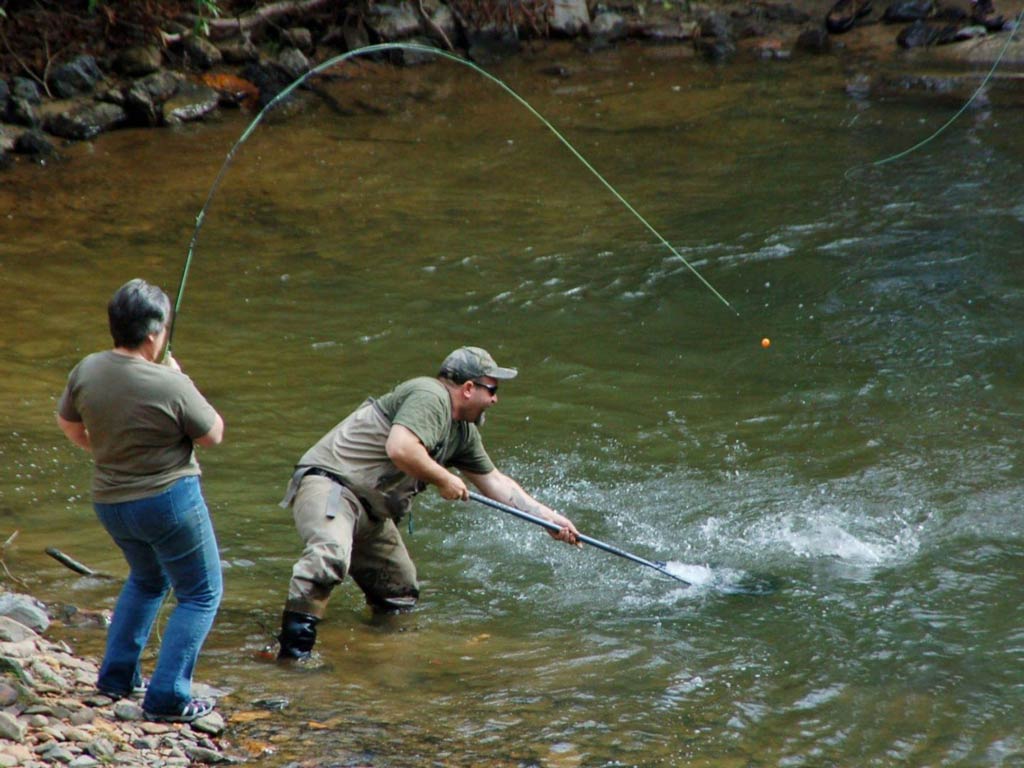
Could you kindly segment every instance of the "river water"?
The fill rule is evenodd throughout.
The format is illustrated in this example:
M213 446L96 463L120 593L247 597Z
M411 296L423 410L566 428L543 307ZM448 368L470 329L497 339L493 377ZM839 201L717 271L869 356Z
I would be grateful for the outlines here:
M200 456L226 568L226 596L197 677L225 691L236 745L270 767L313 757L327 764L495 766L1024 766L1024 656L1021 422L1024 277L1021 117L998 88L933 142L896 163L870 165L923 139L956 112L955 97L854 99L843 88L857 70L841 60L741 63L716 70L673 48L625 48L584 57L554 46L492 68L552 122L733 306L727 308L520 106L478 75L449 62L408 70L360 66L284 116L272 115L238 151L202 227L176 333L175 354L228 422L226 443ZM5 173L0 185L0 367L0 537L20 532L4 556L9 570L47 603L109 609L119 582L78 576L42 554L50 545L119 578L126 569L89 509L89 460L63 440L51 416L68 371L82 355L107 346L104 303L123 281L141 275L175 292L194 221L222 161L253 115L230 112L214 123L161 132L121 131L66 150L68 161ZM413 615L374 621L351 582L337 590L318 645L327 666L315 672L281 669L259 657L275 630L297 541L289 516L276 505L295 459L354 405L409 376L432 373L450 348L479 343L521 375L503 386L484 433L497 464L591 535L676 568L694 587L592 548L576 552L502 512L421 496L407 541L420 570L424 597ZM101 629L56 628L85 653L101 653ZM256 701L283 697L289 706L269 714Z

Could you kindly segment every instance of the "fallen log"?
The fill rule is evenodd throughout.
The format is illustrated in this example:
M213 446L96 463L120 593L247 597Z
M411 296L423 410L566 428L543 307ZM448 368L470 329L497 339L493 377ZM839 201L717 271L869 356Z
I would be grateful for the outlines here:
M329 5L336 0L282 0L255 9L236 18L208 18L187 13L178 19L191 28L201 25L206 27L210 39L223 39L236 34L242 34L287 15L304 15ZM165 45L173 44L187 37L189 33L162 33L161 37Z

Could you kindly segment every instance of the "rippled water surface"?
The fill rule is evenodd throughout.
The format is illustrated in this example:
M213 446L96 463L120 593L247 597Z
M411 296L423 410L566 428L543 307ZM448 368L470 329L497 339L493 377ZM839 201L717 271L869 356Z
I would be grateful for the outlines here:
M999 92L913 156L875 168L870 163L914 144L947 120L958 105L909 96L857 101L843 93L850 70L839 59L708 67L671 48L627 48L584 57L554 48L493 69L542 112L733 305L727 309L522 108L477 75L449 63L408 70L370 68L306 96L306 106L266 120L237 154L202 229L176 335L176 355L229 423L226 444L201 456L226 568L225 604L201 661L198 678L227 691L226 711L256 711L257 699L288 697L284 711L231 726L236 743L271 766L316 756L328 764L606 766L1024 766L1024 654L1021 423L1024 274L1021 112L1003 105ZM222 162L252 115L228 114L219 123L160 133L124 131L67 150L68 162L10 172L0 180L0 366L0 537L20 531L4 558L12 573L53 606L111 607L118 581L75 576L42 553L51 545L119 578L125 567L94 519L88 501L89 464L54 427L52 413L67 372L83 354L107 346L104 303L122 281L141 275L175 292L195 217ZM277 501L296 458L360 400L412 375L432 373L450 348L479 343L522 371L492 411L484 435L497 464L592 535L669 566L692 587L593 548L576 552L502 512L421 496L408 541L423 580L423 601L411 616L373 621L351 583L338 590L320 634L325 670L299 673L259 659L274 630L298 540ZM88 653L101 653L101 630L55 629ZM568 77L544 73L562 63Z

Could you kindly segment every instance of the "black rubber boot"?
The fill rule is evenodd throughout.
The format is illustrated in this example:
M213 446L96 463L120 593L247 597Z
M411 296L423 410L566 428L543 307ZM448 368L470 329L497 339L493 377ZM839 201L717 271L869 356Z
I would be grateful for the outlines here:
M285 610L282 615L282 628L278 638L280 645L278 660L305 660L311 658L316 639L316 626L321 620L317 617L309 614Z

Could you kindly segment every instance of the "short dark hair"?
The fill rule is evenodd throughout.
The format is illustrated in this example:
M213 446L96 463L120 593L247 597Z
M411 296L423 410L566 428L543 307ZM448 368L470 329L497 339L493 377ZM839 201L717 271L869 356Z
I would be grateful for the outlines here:
M171 303L165 291L137 277L121 286L108 303L108 315L110 331L115 346L130 349L139 348L150 333L158 333L166 324L171 314Z

